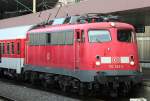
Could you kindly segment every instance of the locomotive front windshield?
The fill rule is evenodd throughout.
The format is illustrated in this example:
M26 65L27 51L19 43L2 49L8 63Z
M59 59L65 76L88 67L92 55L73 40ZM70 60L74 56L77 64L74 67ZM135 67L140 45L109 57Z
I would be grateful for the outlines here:
M89 38L89 42L93 42L91 43L96 42L107 42L111 40L110 32L106 30L90 30L88 33Z
M117 35L117 40L121 42L132 42L133 40L133 35L134 37L133 32L132 30L118 30Z

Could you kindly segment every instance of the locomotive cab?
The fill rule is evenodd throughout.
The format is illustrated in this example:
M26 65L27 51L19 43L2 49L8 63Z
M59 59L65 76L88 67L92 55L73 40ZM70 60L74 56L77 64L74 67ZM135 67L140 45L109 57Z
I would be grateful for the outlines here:
M95 70L96 72L95 80L99 82L101 84L107 84L107 85L111 84L111 87L114 88L127 87L141 82L141 69L139 65L137 45L135 32L133 27L131 25L123 23L113 22L107 22L102 25L102 26L98 28L98 27L88 29L87 34L88 38L87 40L88 44L87 51L88 49L87 60L87 69Z

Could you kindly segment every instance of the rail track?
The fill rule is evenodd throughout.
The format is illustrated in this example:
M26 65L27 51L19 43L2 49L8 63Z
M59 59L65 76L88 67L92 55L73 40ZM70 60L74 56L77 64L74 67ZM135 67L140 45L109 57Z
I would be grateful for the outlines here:
M44 96L47 95L47 99L50 99L48 97L52 98L53 101L62 101L62 99L65 99L65 100L63 100L63 101L65 101L66 99L69 99L69 101L83 101L84 100L84 101L120 101L121 100L121 101L129 101L130 98L132 98L132 97L138 97L139 95L138 96L132 95L133 94L138 91L137 91L134 92L135 91L131 92L131 94L128 96L127 97L118 97L118 98L114 98L112 99L112 98L109 98L105 96L78 96L78 95L74 95L74 94L68 94L68 93L65 93L57 89L44 89L44 88L38 85L31 85L31 84L23 83L23 82L18 82L13 80L9 80L9 79L2 78L0 79L0 86L2 86L0 87L0 91L2 90L1 87L3 87L4 89L3 91L7 91L7 90L5 90L4 85L7 85L8 84L8 85L14 85L14 86L17 86L16 88L12 88L11 87L9 88L9 87L6 87L6 89L12 89L12 90L17 89L14 92L19 92L17 91L18 89L17 87L19 86L19 87L21 87L22 90L20 91L27 92L28 93L29 91L27 91L27 89L34 89L33 92L31 91L31 96L33 94L34 91L35 93L39 93L40 96L37 97L36 95L37 99L34 99L34 100L28 100L28 101L49 101L49 100L44 100L42 99L40 100L40 96L43 96L44 95ZM12 97L7 97L7 96L5 97L5 96L0 96L0 101L20 101L20 100L15 100L15 99L12 99ZM21 101L27 101L27 99L30 99L30 98L24 98L24 97L21 97L21 93L15 95L16 94L12 95L15 98L16 96L20 96L22 99ZM30 97L30 94L27 95L23 93L22 95L26 96L26 97ZM10 91L8 91L9 93L6 94L3 94L3 95L9 95L9 93L12 93ZM42 95L42 93L41 92L47 93ZM1 85L1 82L5 84ZM39 100L37 100L38 98L39 97ZM0 95L1 95L1 92L0 92ZM34 95L33 97L35 97ZM55 97L58 96L58 97ZM145 86L145 85L144 85ZM20 88L19 89L20 89ZM20 95L19 94L20 94ZM61 97L60 96L61 96ZM59 97L60 97L60 98ZM32 99L32 98L31 98ZM54 99L53 99L54 98ZM58 99L57 98L58 98ZM1 100L2 99L2 100Z
M87 101L106 101L98 98L90 97L84 97L72 94L68 94L67 92L67 94L63 92L58 90L59 89L44 89L44 88L37 85L32 85L24 83L16 83L16 81L5 79L0 79L0 96L1 94L1 93L5 93L2 95L8 95L12 96L10 97L7 97L4 96L0 97L0 101L1 101L2 98L2 101L67 101L65 100L70 101L84 101L82 100ZM18 99L16 100L10 98L12 97L14 98ZM17 93L16 94L12 94L13 92ZM14 91L12 91L13 89ZM11 93L12 95L10 95ZM23 98L22 96L23 94ZM27 93L29 94L26 94Z
M0 95L0 101L16 101L16 100L9 97L3 96Z

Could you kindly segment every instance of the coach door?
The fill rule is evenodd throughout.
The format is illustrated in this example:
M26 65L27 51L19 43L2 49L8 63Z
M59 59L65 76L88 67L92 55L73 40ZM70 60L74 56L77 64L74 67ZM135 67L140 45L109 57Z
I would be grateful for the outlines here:
M75 70L78 70L80 68L81 62L80 64L81 56L81 51L83 50L81 50L83 46L84 40L84 31L80 29L76 29L75 32L75 39L76 37L75 42Z
M16 53L18 57L17 62L17 73L20 73L21 71L21 67L23 66L22 62L22 58L21 54L22 56L21 46L22 48L21 44L21 40L19 38L18 41L17 39L15 43L16 45L15 44L16 49Z

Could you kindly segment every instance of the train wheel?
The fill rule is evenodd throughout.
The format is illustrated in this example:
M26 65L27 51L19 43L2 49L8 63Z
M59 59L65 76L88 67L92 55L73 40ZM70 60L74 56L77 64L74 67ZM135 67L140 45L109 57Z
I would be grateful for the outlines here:
M39 78L39 76L37 72L32 72L31 74L30 81L32 85L36 85L39 84L39 80L38 82Z
M4 70L2 69L0 69L0 78L4 77Z
M112 90L110 92L110 96L114 98L118 96L118 92L117 89Z
M67 93L70 92L70 88L69 90L70 87L69 82L67 80L63 79L59 81L59 86L62 91Z
M15 80L18 81L22 81L22 75L20 74L15 74Z
M79 95L83 96L87 95L85 96L89 95L90 92L89 92L86 84L84 83L80 83L80 85L78 93Z
M48 82L47 84L46 80L42 79L44 80L41 80L41 84L44 88L45 89L49 88L48 87Z

